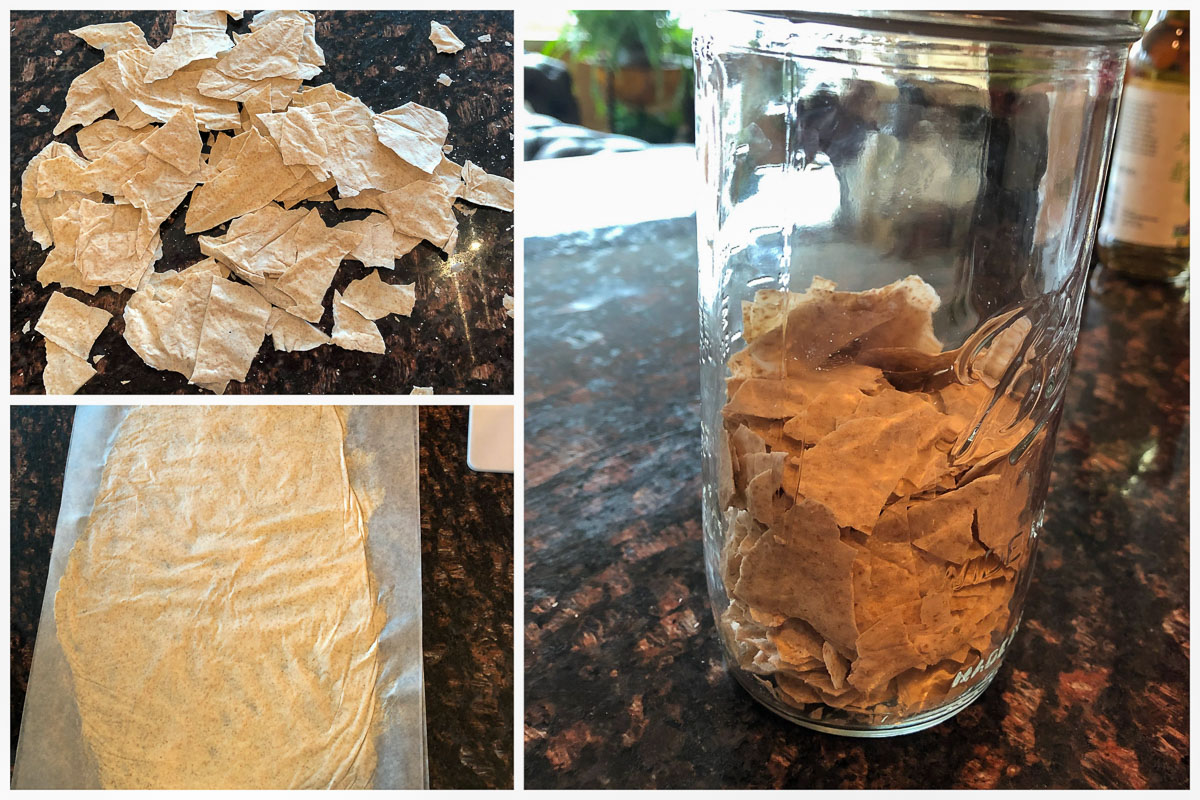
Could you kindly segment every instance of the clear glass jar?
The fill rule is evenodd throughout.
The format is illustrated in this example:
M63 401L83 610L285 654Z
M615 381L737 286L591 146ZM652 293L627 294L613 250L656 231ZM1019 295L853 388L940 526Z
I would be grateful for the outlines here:
M709 15L695 31L697 147L708 190L699 207L705 558L711 599L730 670L756 700L807 727L846 735L884 736L920 730L949 718L985 690L1015 633L1031 573L1067 373L1076 341L1098 205L1128 46L1139 30L1119 14L868 12L862 17L726 12Z

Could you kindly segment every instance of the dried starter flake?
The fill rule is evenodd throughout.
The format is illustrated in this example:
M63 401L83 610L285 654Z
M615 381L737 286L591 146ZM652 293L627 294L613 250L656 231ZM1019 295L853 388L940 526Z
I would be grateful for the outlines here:
M142 214L134 205L99 204L83 199L78 208L79 230L75 245L75 264L84 283L102 286L121 286L135 290L145 273L161 254L157 234L144 248L138 245L138 235Z
M313 29L303 20L295 18L278 18L258 27L249 34L240 38L234 46L217 60L215 69L228 77L241 80L263 80L271 78L308 79L320 73L325 61L313 38Z
M76 139L80 150L85 158L93 161L100 158L115 144L136 139L144 139L153 134L153 130L150 126L139 129L133 129L120 125L118 121L113 119L100 119L76 131Z
M102 23L71 30L70 33L82 39L91 47L104 51L106 55L128 49L134 49L146 51L151 50L140 27L130 21L120 23Z
M176 11L176 19L170 38L155 50L144 78L146 82L157 81L169 77L181 68L196 61L212 59L233 46L233 41L229 38L225 11Z
M251 130L234 139L245 137L233 162L215 176L193 192L186 217L185 230L190 233L208 230L222 223L264 207L295 183L296 175L283 161L279 151L269 139L263 137L255 130Z
M373 116L372 121L379 141L407 162L431 174L443 160L443 147L449 132L448 120L442 113L410 101L398 108Z
M458 236L454 199L512 209L512 184L467 162L465 168L447 159L448 122L442 113L411 102L379 114L331 84L302 87L325 63L312 13L297 11L263 11L251 19L249 35L228 34L227 17L241 18L241 11L178 11L169 40L152 49L136 24L118 23L89 26L72 32L104 53L103 61L74 80L56 134L78 124L77 140L83 159L64 143L52 142L29 163L22 175L21 212L27 230L48 253L36 276L43 286L55 284L93 294L105 286L135 290L125 309L124 338L151 367L177 371L198 385L219 393L230 380L242 380L266 332L271 332L276 349L309 349L332 341L344 347L382 353L384 341L371 320L387 314L412 314L416 285L387 285L375 271L335 295L333 339L311 325L324 315L324 299L344 257L386 270L423 240L453 254ZM163 254L159 228L190 196L184 224L191 234L231 221L227 232L198 237L201 250L211 258L179 272L154 273L151 266ZM291 209L299 203L330 201L336 187L338 208L363 208L378 212L328 228L314 209ZM433 24L430 37L460 50L463 44L444 26ZM86 368L55 354L57 372L78 378ZM513 299L506 295L504 309L512 317ZM231 273L251 286L226 280Z
M95 341L113 317L110 313L102 309L89 306L59 292L53 292L34 328L47 339L79 359L86 360Z
M503 177L489 174L468 160L462 167L463 186L461 196L469 202L511 212L513 208L513 182Z
M452 210L454 197L439 184L427 181L420 181L397 190L380 195L378 199L397 233L423 239L445 251L449 242L457 230L457 221Z
M43 372L43 383L47 395L72 395L96 374L96 370L85 360L79 358L70 351L56 345L53 341L46 340L46 366Z
M443 86L450 86L453 80L444 72L439 74L435 82Z
M343 294L342 301L344 305L357 311L366 319L375 320L390 314L410 316L415 302L415 284L393 285L382 282L378 270L373 270L368 276L351 282Z
M358 234L362 237L360 243L350 252L349 257L361 262L364 266L394 269L395 259L410 252L421 240L416 237L405 236L396 232L388 218L382 214L370 214L367 218L339 223L335 227L340 230L347 230Z
M307 351L331 342L330 337L303 320L274 307L271 312L267 325L267 334L271 336L275 350L290 352Z
M181 271L158 274L128 300L124 313L124 339L148 366L160 370L175 371L190 379L192 375L213 281L218 275L216 262L210 259Z
M414 386L409 394L412 395L433 395L435 390L431 387Z
M206 313L197 348L195 365L190 380L199 385L223 385L231 380L244 381L250 366L264 339L272 306L251 287L215 277L212 282Z
M386 345L375 323L367 319L353 309L345 305L341 293L335 291L333 304L334 326L332 337L332 343L345 349L382 354L386 352Z
M213 130L239 128L240 120L237 104L231 101L206 97L196 88L204 70L211 61L197 61L173 73L170 77L147 84L146 78L153 55L151 51L124 50L106 58L106 63L112 62L116 70L109 70L101 77L107 84L110 98L128 98L139 111L160 122L166 122L180 110L190 105L202 130Z
M435 21L431 21L429 39L434 45L438 53L453 54L463 49L464 43L453 33L449 27Z
M983 661L1006 633L1017 576L1028 562L1031 489L1027 466L1046 444L1044 433L1014 466L1006 458L1032 427L1019 417L1019 397L993 396L1001 377L1025 346L1033 326L1014 324L982 350L973 366L981 382L959 385L946 372L957 352L942 352L931 323L940 299L920 278L912 277L869 292L846 293L818 277L805 293L762 290L743 308L745 349L730 357L720 495L727 532L721 566L731 604L720 620L741 668L773 680L779 700L803 709L815 704L867 715L907 715L940 705L968 688L956 675ZM951 458L952 450L977 428L969 449Z

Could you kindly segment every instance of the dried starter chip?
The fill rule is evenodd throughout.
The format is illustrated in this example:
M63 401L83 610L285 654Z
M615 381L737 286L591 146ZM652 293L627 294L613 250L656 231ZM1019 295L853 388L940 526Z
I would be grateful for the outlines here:
M450 28L435 21L430 22L431 27L429 39L435 46L438 53L446 53L451 54L456 53L463 49L464 43L454 35Z
M178 371L193 382L218 393L232 380L243 380L266 332L279 350L306 350L331 342L353 349L383 353L384 341L371 319L413 312L415 284L389 285L375 272L335 294L333 338L312 326L324 315L324 300L340 262L348 256L370 267L391 269L423 239L452 254L458 239L455 199L512 210L512 183L468 162L464 168L446 158L449 123L442 113L411 102L379 114L331 84L302 88L325 64L312 13L296 11L263 11L251 19L249 35L228 34L227 17L241 18L241 11L178 11L169 40L153 49L133 23L95 24L72 32L105 53L103 61L73 81L56 135L75 125L82 158L68 146L54 141L35 157L22 173L21 210L26 228L43 248L52 247L36 276L43 286L55 283L93 294L105 286L136 290L125 306L125 340L152 368ZM197 238L208 259L179 272L154 273L150 267L162 255L159 228L191 194L184 225L193 234L231 221L227 232ZM329 201L336 187L338 208L365 208L379 213L328 228L314 209L289 210L298 203ZM50 382L68 385L88 370L55 351ZM440 46L463 47L449 29L434 22L431 33ZM511 318L514 299L506 294L503 306ZM226 279L232 273L250 287Z
M169 77L181 68L197 61L211 59L234 46L228 34L226 15L224 11L176 11L176 21L169 39L155 50L144 78L146 82L154 82Z
M415 303L415 284L395 285L384 283L379 276L378 270L373 270L368 276L351 282L344 293L342 300L345 305L357 311L366 319L375 320L390 314L409 316Z
M353 309L345 305L341 293L335 291L333 304L334 326L332 337L332 343L345 349L377 353L386 353L385 343L375 323L367 319Z
M390 149L407 162L430 174L442 163L444 155L442 150L449 132L448 120L442 113L415 103L409 102L397 108L374 116L372 122L380 142Z
M85 360L79 358L69 351L56 345L53 341L46 340L46 366L43 372L43 382L47 395L72 395L96 374L96 370Z
M89 306L59 292L53 292L34 328L46 338L77 358L86 361L96 339L113 317L110 313L102 309Z
M490 175L469 160L464 163L462 170L462 179L464 184L461 195L463 199L473 203L512 212L513 208L513 182L500 176Z
M307 351L331 342L330 337L301 319L274 307L269 317L266 331L272 338L275 349L288 352Z
M980 662L1005 634L1017 575L1028 559L1030 489L1026 469L1005 457L1032 428L1010 397L992 393L1031 329L1014 323L975 359L981 383L958 385L948 371L957 351L942 352L931 323L940 299L925 282L911 277L869 292L839 293L833 283L817 278L805 293L761 290L743 308L745 349L730 358L722 461L729 469L720 493L727 536L721 562L731 605L721 620L741 668L772 679L782 702L802 707L817 704L868 715L903 715L934 707L967 689L952 685L958 672ZM1045 443L1042 436L1024 453L1027 459Z

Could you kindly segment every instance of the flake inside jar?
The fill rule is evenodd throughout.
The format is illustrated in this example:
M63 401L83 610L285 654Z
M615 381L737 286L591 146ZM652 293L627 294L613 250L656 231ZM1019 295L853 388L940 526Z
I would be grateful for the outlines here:
M770 680L771 690L782 703L825 718L830 708L877 720L903 718L934 709L961 695L999 661L995 653L1011 630L1013 596L1030 557L1032 486L1030 471L1047 444L1047 433L1021 421L1019 392L999 381L1026 345L1031 324L1013 325L997 344L979 351L985 363L961 372L985 378L961 384L953 367L960 352L944 350L932 323L941 299L921 278L912 276L868 292L840 292L832 282L817 277L805 292L763 290L742 306L745 347L731 357L718 458L725 532L721 570L730 603L721 620L722 633L740 669Z

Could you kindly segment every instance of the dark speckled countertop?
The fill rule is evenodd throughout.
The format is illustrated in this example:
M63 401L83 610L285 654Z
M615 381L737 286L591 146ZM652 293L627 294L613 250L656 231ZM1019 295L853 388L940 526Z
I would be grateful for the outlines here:
M300 353L276 352L267 338L244 383L230 382L228 393L307 394L408 393L413 386L431 386L440 394L510 394L513 390L513 325L502 305L504 294L514 294L512 214L459 202L459 251L449 259L426 242L397 261L395 272L380 271L389 283L416 283L417 304L411 317L386 316L377 323L389 350L382 356L327 346ZM333 84L380 112L412 100L445 113L450 125L451 159L461 164L467 158L491 173L513 178L513 17L511 11L317 11L316 37L328 64L305 85ZM89 24L131 20L140 26L153 46L169 38L174 12L63 12L12 12L10 22L11 60L11 203L19 203L20 177L30 159L50 141L72 79L103 59L68 30ZM27 233L15 204L11 220L11 386L13 394L42 393L45 352L42 336L31 329L56 286L40 287L34 277L46 255ZM148 366L124 343L122 313L130 293L102 289L93 299L73 289L64 292L115 314L93 349L98 373L79 390L81 394L201 393L178 373L157 371ZM164 255L155 270L179 269L203 258L193 236L183 235L185 203L162 225ZM326 298L322 330L332 331L332 292L371 272L356 261L344 261ZM450 26L467 47L454 56L437 53L428 39L431 18ZM331 203L300 205L319 208L326 225L367 215L362 211L337 211ZM56 138L74 147L76 126ZM231 29L247 33L251 11ZM448 88L435 83L442 71L454 80Z
M857 788L1187 787L1189 774L1188 305L1175 291L1094 273L1059 440L1039 557L1023 624L991 688L957 717L929 731L895 739L859 740L818 734L787 723L756 704L725 671L707 599L701 541L695 221L681 220L525 242L527 306L539 308L526 331L526 617L525 769L527 787L766 787Z
M420 416L420 484L423 604L423 640L430 788L511 788L513 784L513 476L472 472L466 465L468 408L422 406ZM15 756L22 710L46 581L74 411L68 406L13 407L11 414L11 764Z

